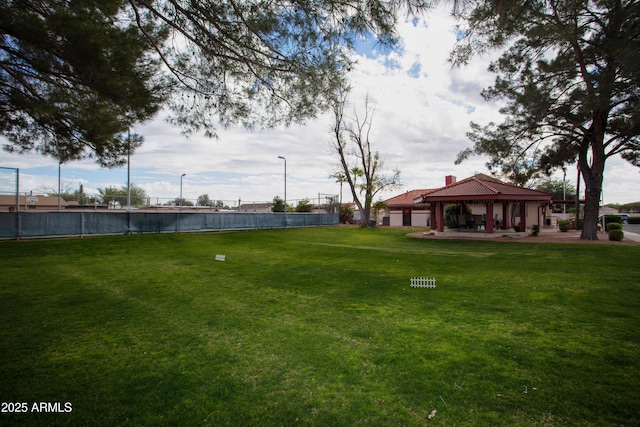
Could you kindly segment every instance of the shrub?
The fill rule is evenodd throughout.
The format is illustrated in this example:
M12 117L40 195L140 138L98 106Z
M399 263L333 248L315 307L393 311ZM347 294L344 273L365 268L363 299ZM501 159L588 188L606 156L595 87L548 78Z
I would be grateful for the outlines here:
M310 199L305 199L298 201L298 203L295 210L297 212L311 212L313 211L313 207L309 200Z
M621 222L621 218L620 215L613 214L609 214L604 216L605 220L605 225L607 225L611 223L619 223Z
M611 223L607 223L606 226L606 231L621 230L622 230L622 225L621 223L613 222Z
M340 207L339 216L339 220L341 224L349 224L353 222L354 214L354 210L351 206L345 205L341 205Z
M570 227L570 221L568 220L559 220L558 223L559 228L561 232L568 232L568 231Z
M624 237L624 234L622 230L612 230L608 233L609 235L609 240L614 241L622 241Z
M629 217L628 222L630 224L640 224L640 216L636 216L632 217Z
M285 203L283 199L276 195L273 199L272 209L271 207L272 212L284 212L285 210Z
M532 226L532 235L534 236L538 236L540 229L539 224L538 226L537 224Z

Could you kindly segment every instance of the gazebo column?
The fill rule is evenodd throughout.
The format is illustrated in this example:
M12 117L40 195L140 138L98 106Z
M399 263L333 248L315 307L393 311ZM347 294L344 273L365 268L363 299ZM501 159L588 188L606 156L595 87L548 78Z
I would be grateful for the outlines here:
M432 231L435 229L437 223L436 218L436 204L432 202L431 202L429 207L430 215L430 220L429 225Z
M503 202L502 205L503 210L502 215L503 220L502 222L503 226L502 228L506 230L510 229L511 228L510 219L510 211L509 206L510 208L510 203L508 202Z
M437 208L436 206L437 211L436 215L437 231L440 232L444 232L444 223L445 225L444 216L444 203L442 202L437 202Z
M494 231L494 218L493 220L494 212L494 205L493 201L489 201L486 207L485 227L487 235L488 234L492 234Z

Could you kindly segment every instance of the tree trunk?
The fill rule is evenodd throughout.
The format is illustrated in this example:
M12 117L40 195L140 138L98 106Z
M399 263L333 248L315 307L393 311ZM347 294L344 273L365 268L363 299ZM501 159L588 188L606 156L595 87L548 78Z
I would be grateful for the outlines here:
M361 227L364 228L374 228L376 224L375 220L370 220L371 208L367 206L363 206L365 207L361 213Z
M375 221L371 221L371 213L372 201L371 203L372 198L371 193L370 184L367 184L367 188L366 193L364 199L364 203L361 209L361 228L371 228L375 227ZM369 180L367 177L367 183Z
M605 155L603 143L607 117L606 113L596 111L593 116L593 121L589 133L583 142L580 151L578 160L581 172L585 182L585 198L584 221L581 236L581 240L598 240L597 233L597 225L605 162ZM589 163L587 154L590 147L591 158Z
M575 210L576 214L575 215L575 228L576 230L580 229L580 224L579 226L580 218L580 183L581 173L579 168L578 166L578 170L576 184Z
M584 212L584 219L582 231L580 238L584 240L598 240L597 233L597 224L599 209L599 205L602 182L602 174L599 178L592 176L588 179L586 175L583 175L585 179L585 184L586 190Z

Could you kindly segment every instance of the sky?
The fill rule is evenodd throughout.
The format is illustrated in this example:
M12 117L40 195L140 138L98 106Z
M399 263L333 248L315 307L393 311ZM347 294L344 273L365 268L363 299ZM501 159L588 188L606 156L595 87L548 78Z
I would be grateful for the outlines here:
M499 104L485 101L479 93L494 82L495 76L486 70L490 61L498 57L498 52L475 58L467 67L453 69L447 59L456 41L455 22L444 9L438 9L419 19L409 19L400 23L401 45L391 50L380 50L374 43L362 42L353 56L357 62L350 74L352 89L347 113L364 113L364 100L367 95L375 108L370 138L374 150L380 151L388 175L395 167L401 171L403 188L379 194L383 200L410 190L442 187L448 174L460 180L477 173L488 173L483 157L472 157L459 165L454 164L457 154L473 144L466 136L471 121L482 124L502 121ZM286 198L291 205L302 199L316 200L319 196L340 194L340 187L330 175L335 172L338 160L331 150L331 116L327 113L303 124L267 130L249 131L242 128L218 129L218 139L195 136L186 137L166 122L163 115L132 130L144 137L144 144L131 158L131 182L145 190L153 203L164 203L180 196L181 175L183 197L193 201L203 194L232 206L242 203L271 201L275 196L284 197L284 161L279 156L286 157ZM58 165L55 160L36 154L20 155L0 151L0 167L20 169L20 192L38 194L58 190ZM60 170L62 187L74 191L82 184L86 194L97 194L98 188L119 187L127 184L127 168L102 169L91 160L63 164ZM640 170L619 158L608 158L605 174L603 196L605 203L628 203L640 201ZM15 192L15 172L0 168L0 195ZM569 167L566 181L575 186L577 171ZM342 192L344 202L351 201L350 191L345 187ZM553 176L562 180L562 171Z

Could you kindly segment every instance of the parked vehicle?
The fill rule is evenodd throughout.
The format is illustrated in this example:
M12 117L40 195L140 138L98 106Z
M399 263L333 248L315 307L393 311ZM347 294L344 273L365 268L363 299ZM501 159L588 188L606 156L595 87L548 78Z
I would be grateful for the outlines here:
M626 213L622 213L620 214L610 214L602 215L598 217L598 222L602 224L603 216L608 217L606 222L611 222L611 217L615 217L616 216L620 218L620 223L625 224L627 224L630 215Z

